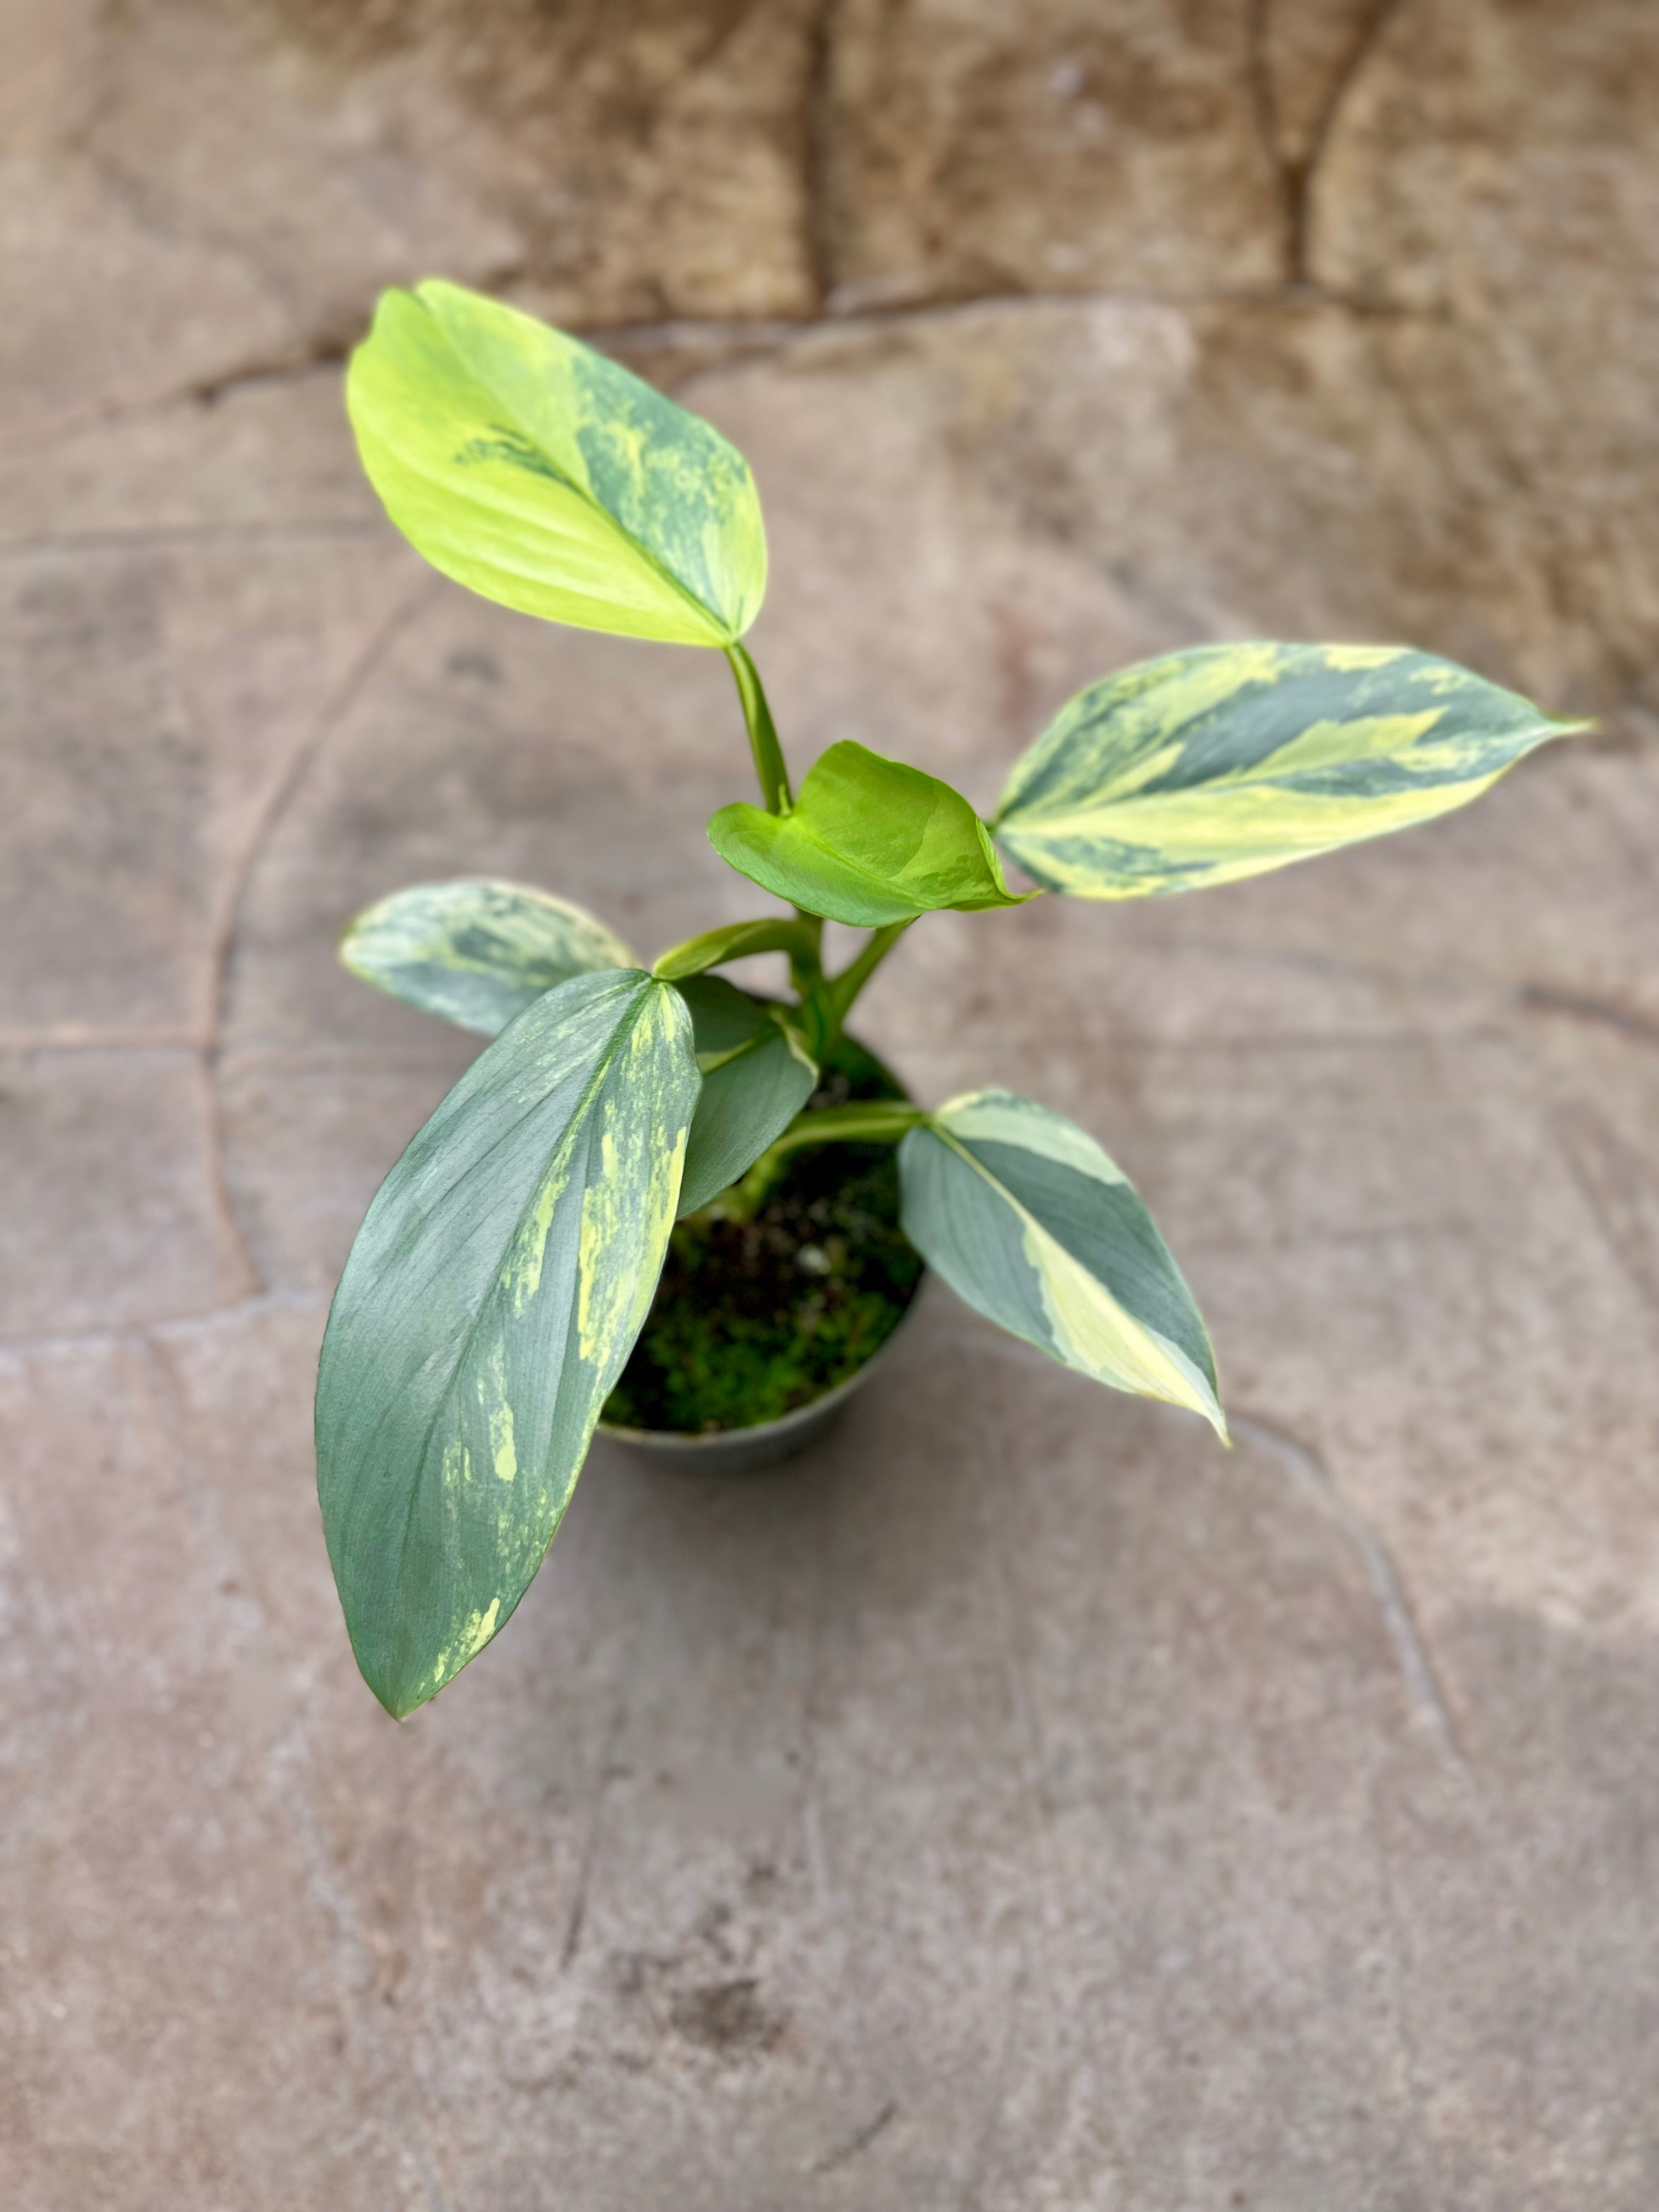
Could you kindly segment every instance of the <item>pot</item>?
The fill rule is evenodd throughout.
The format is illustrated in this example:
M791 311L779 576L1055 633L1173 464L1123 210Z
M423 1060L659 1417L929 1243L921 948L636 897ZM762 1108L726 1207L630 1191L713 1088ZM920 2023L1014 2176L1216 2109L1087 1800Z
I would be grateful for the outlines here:
M824 1435L884 1358L914 1311L925 1273L916 1280L901 1317L870 1358L856 1370L818 1396L779 1417L746 1425L703 1431L638 1428L601 1420L597 1432L636 1455L667 1465L722 1474L744 1473L775 1465L799 1453ZM825 1058L826 1073L838 1070L856 1080L856 1096L907 1097L904 1087L889 1068L854 1039L842 1037Z

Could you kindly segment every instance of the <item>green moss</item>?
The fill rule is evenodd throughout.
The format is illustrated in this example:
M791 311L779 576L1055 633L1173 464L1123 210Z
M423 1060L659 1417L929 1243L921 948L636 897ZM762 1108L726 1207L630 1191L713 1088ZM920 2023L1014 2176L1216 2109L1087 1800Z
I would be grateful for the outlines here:
M651 1313L624 1372L605 1406L604 1419L617 1425L694 1433L744 1427L776 1418L824 1394L856 1372L897 1327L918 1285L923 1264L901 1231L895 1146L831 1144L803 1148L788 1158L765 1206L749 1221L722 1218L717 1205L676 1225ZM879 1061L844 1039L831 1055L810 1109L904 1094Z

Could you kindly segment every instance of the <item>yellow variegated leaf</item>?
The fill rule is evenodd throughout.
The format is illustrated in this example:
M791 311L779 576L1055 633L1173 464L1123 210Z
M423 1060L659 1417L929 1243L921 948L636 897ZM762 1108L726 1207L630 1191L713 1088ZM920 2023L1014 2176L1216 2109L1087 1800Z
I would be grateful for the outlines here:
M1213 1359L1205 1325L1180 1271L1135 1190L1093 1139L1065 1118L1010 1092L985 1090L951 1100L905 1134L899 1152L905 1234L925 1258L973 1308L1061 1363L1113 1387L1198 1411L1225 1438Z
M647 1316L668 1243L699 1085L690 1017L675 989L634 969L579 975L545 994L478 1058L414 1139L381 1187L355 1241L330 1316L319 1364L316 1410L319 1494L325 1535L351 1640L366 1680L391 1712L404 1716L441 1689L502 1628L536 1571L564 1512L599 1413Z
M1079 694L1013 769L993 826L1001 847L1044 888L1087 898L1114 899L1176 892L1228 882L1435 817L1475 798L1527 750L1580 726L1552 720L1526 701L1446 660L1401 647L1249 642L1205 647L1144 663Z
M767 579L765 543L758 500L746 461L716 430L611 360L523 313L450 283L434 281L383 295L370 337L351 357L347 403L364 466L393 522L436 568L490 599L561 623L643 638L720 647L734 645L758 613Z

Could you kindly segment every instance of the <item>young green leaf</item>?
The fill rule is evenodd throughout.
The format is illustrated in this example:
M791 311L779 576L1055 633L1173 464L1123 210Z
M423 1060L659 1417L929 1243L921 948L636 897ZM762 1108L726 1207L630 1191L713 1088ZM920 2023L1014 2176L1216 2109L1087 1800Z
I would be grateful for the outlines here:
M431 1698L501 1629L539 1565L568 1500L599 1413L645 1319L665 1251L699 1082L689 1015L675 991L636 969L574 977L546 994L478 1058L412 1141L380 1188L354 1243L330 1316L320 1359L316 1412L319 1492L325 1536L352 1643L365 1678L388 1710L399 1717Z
M944 782L912 767L881 757L851 740L833 744L811 769L791 811L774 816L742 802L719 810L708 826L710 842L728 864L769 890L809 912L854 926L872 927L911 920L922 912L944 908L974 910L1021 902L1009 891L988 831L966 799Z
M681 1218L696 1212L738 1179L803 1109L818 1083L818 1069L795 1032L776 1016L767 1016L750 1042L720 1060L705 1073L689 1140L678 1208Z
M753 622L764 592L767 555L758 500L746 461L719 433L618 365L528 315L447 283L432 281L382 295L370 336L351 357L346 400L364 466L393 522L434 568L489 599L550 620L633 636L720 647L734 643Z
M1140 664L1078 695L1013 769L994 825L1002 848L1043 887L1086 898L1115 899L1175 892L1228 882L1434 817L1470 801L1533 746L1583 726L1552 720L1528 702L1449 662L1406 648L1254 642L1203 647Z
M465 1029L493 1036L544 992L579 973L635 967L634 953L607 927L577 906L528 887L483 879L464 879L408 887L379 902L356 918L341 941L338 956L347 969L380 990Z
M795 957L816 958L817 947L812 931L803 922L778 918L729 925L697 936L668 949L653 963L653 973L662 980L678 981L751 954L782 951Z
M1209 1338L1189 1290L1138 1194L1093 1139L1064 1117L1006 1091L985 1090L951 1100L904 1137L899 1150L903 1229L915 1247L970 1306L1061 1363L1112 1387L1189 1407L1226 1436Z

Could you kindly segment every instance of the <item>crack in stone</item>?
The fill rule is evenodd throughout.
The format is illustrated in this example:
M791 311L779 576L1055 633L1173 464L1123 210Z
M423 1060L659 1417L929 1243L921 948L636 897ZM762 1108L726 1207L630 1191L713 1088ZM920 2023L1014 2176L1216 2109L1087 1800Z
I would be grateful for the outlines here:
M1357 80L1404 0L1374 0L1356 24L1316 116L1306 151L1294 155L1285 149L1282 112L1270 52L1273 0L1246 0L1247 72L1251 103L1259 137L1278 180L1284 232L1285 283L1293 292L1316 288L1311 264L1311 216L1314 186L1341 111Z
M58 556L76 557L106 553L122 554L320 539L368 538L380 533L384 525L375 517L258 524L143 526L131 530L94 531L0 541L0 561Z
M617 1777L616 1754L626 1723L628 1709L625 1698L617 1697L602 1747L589 1807L577 1881L561 1949L559 1972L567 1974L575 1960L586 1921L586 1910L611 1786Z
M1437 2192L1444 2192L1445 2182L1439 2151L1429 2119L1428 2077L1408 2002L1413 1966L1406 1928L1396 1893L1376 1778L1373 1776L1368 1791L1370 1813L1368 1831L1383 1922L1388 1932L1389 1976L1389 2004L1392 2027L1407 2094L1417 2128L1416 2144L1418 2160Z
M186 384L173 397L172 404L211 407L230 393L254 387L301 381L325 368L338 367L345 362L355 343L350 337L331 330L273 355L243 362Z
M1342 1528L1361 1563L1401 1675L1420 1716L1432 1734L1448 1763L1471 1790L1475 1780L1463 1753L1436 1672L1406 1597L1402 1583L1388 1549L1338 1486L1317 1454L1299 1439L1255 1414L1230 1413L1231 1426L1237 1437L1252 1441L1279 1460L1304 1492L1316 1499Z
M249 1282L258 1291L271 1287L255 1255L250 1228L237 1201L229 1174L221 1078L246 902L260 862L330 738L352 708L392 648L435 595L443 580L436 574L423 571L416 589L404 595L368 637L267 793L220 897L208 962L207 1014L201 1055L210 1103L209 1139L216 1182L224 1202L237 1251Z
M1280 204L1285 283L1294 283L1297 261L1294 241L1296 223L1291 182L1281 147L1278 93L1268 49L1272 0L1247 0L1245 21L1247 82L1258 140L1273 171Z
M0 1052L27 1054L42 1053L65 1054L102 1051L116 1054L199 1053L204 1042L198 1031L181 1028L150 1031L112 1030L102 1031L88 1024L56 1024L40 1030L0 1030Z
M1229 1424L1236 1439L1249 1439L1279 1460L1301 1488L1338 1522L1359 1559L1402 1677L1419 1713L1452 1768L1473 1791L1479 1787L1460 1742L1438 1678L1407 1599L1399 1573L1385 1545L1338 1487L1317 1455L1305 1443L1259 1415L1229 1410ZM1053 1363L1046 1354L1015 1338L986 1339L952 1334L945 1341L979 1356L1000 1357L1030 1369L1052 1371Z
M841 285L818 313L798 317L659 318L624 324L586 324L574 319L563 327L603 352L683 351L700 356L688 369L685 383L749 359L773 359L822 333L843 330L886 331L987 309L1020 311L1119 305L1300 312L1317 307L1368 321L1419 324L1447 320L1445 310L1351 295L1310 280L1278 286L1182 288L1111 286L1078 290L1037 289L957 292L899 302L856 295ZM31 456L103 429L192 408L215 405L248 389L296 384L340 367L353 346L331 335L177 386L134 397L115 396L0 434L0 457L27 452ZM475 278L476 289L503 295L537 280L533 264L515 264ZM249 526L272 538L319 528L370 531L378 525L362 524Z
M252 1294L198 1312L162 1316L146 1321L142 1327L151 1334L175 1335L204 1329L264 1311L307 1311L319 1314L325 1310L326 1299L315 1294L278 1288ZM0 1358L52 1357L63 1352L131 1341L135 1324L111 1323L72 1329L0 1336Z
M897 2115L898 2106L895 2100L889 2099L872 2117L844 2142L813 2161L808 2170L814 2174L826 2174L848 2163L869 2147Z
M1650 1313L1659 1316L1659 1204L1644 1163L1592 1102L1580 1097L1551 1115L1552 1131L1570 1172L1613 1259L1622 1268Z
M1612 1029L1621 1035L1650 1046L1659 1046L1659 1019L1596 995L1542 983L1526 981L1516 990L1516 1003L1528 1011L1559 1014Z
M817 0L808 23L805 76L801 121L803 246L810 283L820 315L826 312L836 289L837 260L833 192L835 47L841 0Z

